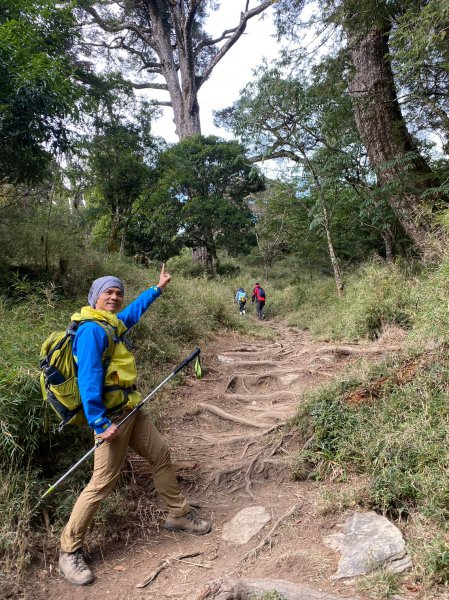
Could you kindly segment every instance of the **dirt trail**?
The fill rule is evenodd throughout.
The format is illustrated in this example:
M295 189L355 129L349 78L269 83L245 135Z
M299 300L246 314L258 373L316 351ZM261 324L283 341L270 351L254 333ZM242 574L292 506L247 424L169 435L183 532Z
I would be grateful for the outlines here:
M202 349L204 378L198 381L189 376L184 385L175 391L170 413L161 428L170 443L172 455L183 490L193 505L197 505L201 515L212 520L214 529L209 535L198 537L164 531L150 519L144 540L132 539L125 545L109 546L94 554L95 585L76 589L56 574L54 564L41 571L35 597L88 599L100 597L114 599L167 598L194 599L207 583L221 577L236 579L243 577L284 579L344 596L361 594L355 587L329 579L337 568L338 554L326 547L322 539L331 532L343 515L324 515L319 506L325 488L332 494L334 485L291 481L289 465L301 441L281 424L293 415L304 391L329 381L347 367L349 362L362 353L370 354L373 360L395 347L376 344L338 346L312 341L308 334L277 321L268 321L260 325L274 331L274 339L267 340L227 334ZM241 509L260 504L270 511L272 519L257 536L242 546L234 546L221 538L222 526ZM178 557L165 564L153 582L140 590L135 586L145 580L164 560ZM146 477L145 467L135 456L129 460L136 477ZM291 514L268 536L276 522L294 510ZM255 554L250 552L264 541L268 542ZM156 515L162 507L156 497ZM198 556L179 557L199 552Z

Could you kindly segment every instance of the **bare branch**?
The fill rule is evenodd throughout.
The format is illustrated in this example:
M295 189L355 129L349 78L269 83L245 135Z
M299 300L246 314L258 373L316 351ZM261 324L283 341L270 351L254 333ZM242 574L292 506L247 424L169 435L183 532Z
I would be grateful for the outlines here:
M250 163L262 162L262 161L274 159L279 158L288 158L296 162L300 162L300 160L296 154L292 151L287 150L284 149L272 151L268 150L268 152L250 157L248 159Z
M237 29L237 27L234 28L225 30L221 35L220 37L214 39L208 40L204 40L198 44L198 45L195 49L195 54L197 54L202 48L215 45L225 39L229 39L230 35L230 34L234 33Z
M129 82L135 90L136 89L152 89L163 90L168 91L168 87L167 84L158 83L144 82Z
M93 17L95 23L101 27L105 31L111 33L117 33L121 31L132 31L143 41L147 44L151 45L151 41L150 32L137 26L137 24L132 22L123 22L115 24L114 25L101 17L97 11L93 7L83 3L82 8Z
M241 13L240 22L232 35L215 56L203 73L201 77L198 78L198 89L208 78L214 68L230 49L238 40L245 31L248 21L252 18L260 14L268 8L274 3L274 0L266 0L257 6L250 10L248 10L249 0L246 1L245 13Z

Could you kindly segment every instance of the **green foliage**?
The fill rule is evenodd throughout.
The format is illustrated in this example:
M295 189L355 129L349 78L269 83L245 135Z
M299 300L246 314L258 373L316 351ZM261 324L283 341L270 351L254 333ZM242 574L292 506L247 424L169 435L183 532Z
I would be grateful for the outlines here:
M419 298L419 303L412 333L412 338L416 344L426 344L430 338L437 343L442 343L448 341L449 331L449 257L446 256L441 262L435 270L427 272L418 282Z
M140 200L145 187L149 187L154 179L154 171L144 161L146 148L143 143L141 130L130 123L121 123L114 122L103 124L90 145L88 161L94 192L92 199L94 205L96 200L101 208L107 212L110 227L108 245L108 250L112 252L117 251L120 239L123 247L128 229L133 218L140 210Z
M324 59L309 73L305 68L294 71L295 75L285 78L280 68L261 68L255 81L248 84L234 106L218 113L218 119L251 148L252 154L266 158L281 156L290 160L283 170L291 183L289 193L286 185L272 185L261 198L265 206L255 206L259 226L264 225L258 233L259 246L264 246L262 254L269 260L274 249L273 242L285 252L295 253L303 260L321 266L332 245L338 260L348 262L366 258L374 251L382 254L385 234L394 229L395 219L383 196L373 192L373 177L366 165L363 148L356 129L348 96L345 91L348 75L347 55L343 52L334 57Z
M70 52L74 37L74 22L71 3L65 2L56 4L48 0L41 0L32 3L21 0L14 2L6 0L0 11L0 180L12 182L36 182L48 175L48 168L53 154L67 149L69 145L65 120L68 116L76 116L76 101L80 94L80 90L73 77L74 70L70 58Z
M159 166L160 176L157 193L158 203L162 206L176 202L180 209L178 226L183 232L183 239L186 246L194 248L201 247L207 248L208 259L212 261L216 259L218 249L223 248L234 254L245 249L251 240L252 216L244 200L249 193L263 189L263 179L255 168L246 160L242 147L236 142L222 141L215 137L192 136L182 141L161 155Z
M398 20L398 25L393 31L391 43L395 70L401 86L411 92L406 97L405 107L416 128L422 135L423 131L433 132L436 128L442 132L446 150L449 133L449 119L447 115L447 103L449 92L449 57L448 46L449 2L445 0L431 0L424 3L410 2Z

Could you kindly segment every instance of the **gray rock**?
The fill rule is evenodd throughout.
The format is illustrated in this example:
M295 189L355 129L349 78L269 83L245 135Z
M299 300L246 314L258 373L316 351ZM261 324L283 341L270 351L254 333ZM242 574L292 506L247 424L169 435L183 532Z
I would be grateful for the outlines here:
M401 532L386 518L373 512L358 512L349 517L343 526L342 532L328 536L325 541L332 548L340 551L341 555L337 572L332 578L336 579L347 578L369 573L381 567L396 573L401 572L411 567L411 561L406 552L405 545Z
M360 600L354 597L343 597L328 593L321 590L316 590L301 584L297 584L284 580L271 579L261 580L256 580L251 579L247 580L241 580L237 581L234 587L234 595L231 597L237 600L252 600L265 592L272 591L276 591L284 600Z
M217 357L218 361L222 363L227 364L235 363L235 360L232 358L227 356L221 355L217 355Z
M223 526L222 539L237 545L242 545L246 543L260 531L266 523L268 523L271 519L270 513L262 506L251 506L240 511L229 521Z

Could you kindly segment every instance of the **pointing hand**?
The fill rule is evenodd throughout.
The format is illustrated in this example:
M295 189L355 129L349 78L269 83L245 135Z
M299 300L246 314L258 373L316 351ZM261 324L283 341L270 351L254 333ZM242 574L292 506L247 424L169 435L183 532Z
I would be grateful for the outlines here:
M158 286L161 289L165 289L168 284L171 280L171 275L167 272L165 270L165 263L163 263L160 275Z

